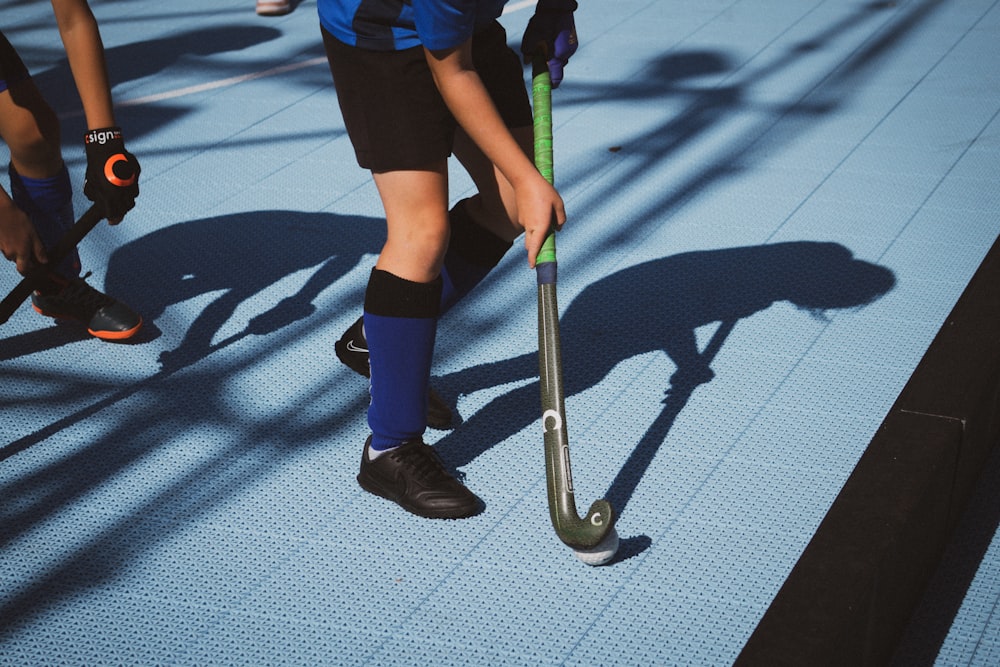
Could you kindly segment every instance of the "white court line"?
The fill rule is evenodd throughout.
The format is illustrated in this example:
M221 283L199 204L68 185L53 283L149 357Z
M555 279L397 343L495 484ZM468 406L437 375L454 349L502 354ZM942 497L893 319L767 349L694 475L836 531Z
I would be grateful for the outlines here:
M239 84L245 82L320 64L325 64L327 61L326 57L317 57L305 61L284 65L258 72L223 79L146 96L134 98L117 103L118 107L142 105Z
M538 0L522 0L505 6L501 14L506 15L525 8L534 6Z
M327 63L326 57L317 57L296 63L288 64L249 74L231 77L201 84L180 88L170 91L124 100L116 103L115 107L124 107L144 105L235 85L249 81L308 67ZM505 6L502 13L506 15L535 5L538 0L521 0Z

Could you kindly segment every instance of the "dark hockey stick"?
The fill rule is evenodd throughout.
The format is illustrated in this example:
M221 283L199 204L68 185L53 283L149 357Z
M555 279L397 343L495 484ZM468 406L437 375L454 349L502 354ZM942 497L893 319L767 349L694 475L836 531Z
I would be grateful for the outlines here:
M0 325L6 323L12 314L34 290L47 284L49 267L57 266L103 218L97 206L95 205L89 208L60 239L54 248L48 251L48 265L35 265L0 303Z
M574 496L565 413L558 311L556 292L557 268L555 245L555 232L551 229L536 259L536 273L538 289L538 322L541 399L549 511L555 532L564 543L577 550L594 548L613 532L615 518L612 507L606 499L599 499L592 504L585 518L581 519L577 513ZM534 116L534 154L536 166L549 183L553 183L551 95L551 79L544 60L536 58L533 68L532 89ZM612 554L617 546L616 538Z

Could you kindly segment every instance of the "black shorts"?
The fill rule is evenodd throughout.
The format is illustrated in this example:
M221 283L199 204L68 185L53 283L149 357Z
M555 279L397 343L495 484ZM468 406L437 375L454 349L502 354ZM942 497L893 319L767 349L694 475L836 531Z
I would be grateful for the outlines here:
M400 51L377 51L348 46L323 30L323 39L345 125L361 167L379 172L420 168L451 155L457 124L436 88L422 46ZM511 128L532 126L532 115L520 59L506 44L506 31L496 22L474 35L472 43L474 65L506 125Z
M29 73L16 51L3 34L4 33L0 32L0 92L6 91L10 84L29 78Z

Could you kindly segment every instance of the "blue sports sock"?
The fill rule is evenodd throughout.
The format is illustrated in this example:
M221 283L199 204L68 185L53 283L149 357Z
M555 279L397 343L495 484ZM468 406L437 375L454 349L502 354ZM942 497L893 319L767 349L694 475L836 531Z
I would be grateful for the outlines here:
M441 304L441 314L445 313L482 281L499 262L512 245L474 222L465 210L469 199L465 199L457 203L449 213L451 236L449 246L444 259L441 276L443 281Z
M47 250L53 248L62 236L74 224L74 215L72 199L72 188L65 164L55 176L38 179L21 176L10 163L8 170L11 186L11 197L15 204L28 215ZM78 253L74 249L57 267L53 267L56 272L69 279L79 276L81 267Z
M369 281L365 299L364 329L368 346L371 373L370 384L371 402L368 411L368 422L372 432L371 450L384 451L396 447L407 441L421 438L426 429L427 409L427 391L433 353L442 282L440 278L430 283L417 283L374 268Z

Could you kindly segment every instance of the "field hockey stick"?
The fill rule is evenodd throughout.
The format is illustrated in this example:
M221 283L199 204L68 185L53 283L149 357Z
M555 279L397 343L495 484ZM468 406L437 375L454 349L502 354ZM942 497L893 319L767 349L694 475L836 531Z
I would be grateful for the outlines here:
M548 500L551 520L557 535L566 544L575 549L593 549L614 531L615 517L610 503L604 499L595 500L584 519L579 518L575 503L566 426L557 299L556 295L557 269L554 228L550 230L536 260L540 382ZM535 165L550 184L554 182L551 104L551 80L545 60L536 57L533 67L532 88Z
M33 291L49 284L49 267L57 266L103 218L98 207L93 204L59 240L54 248L47 252L49 262L45 265L36 265L30 269L22 279L0 303L0 325L5 324L13 313Z

